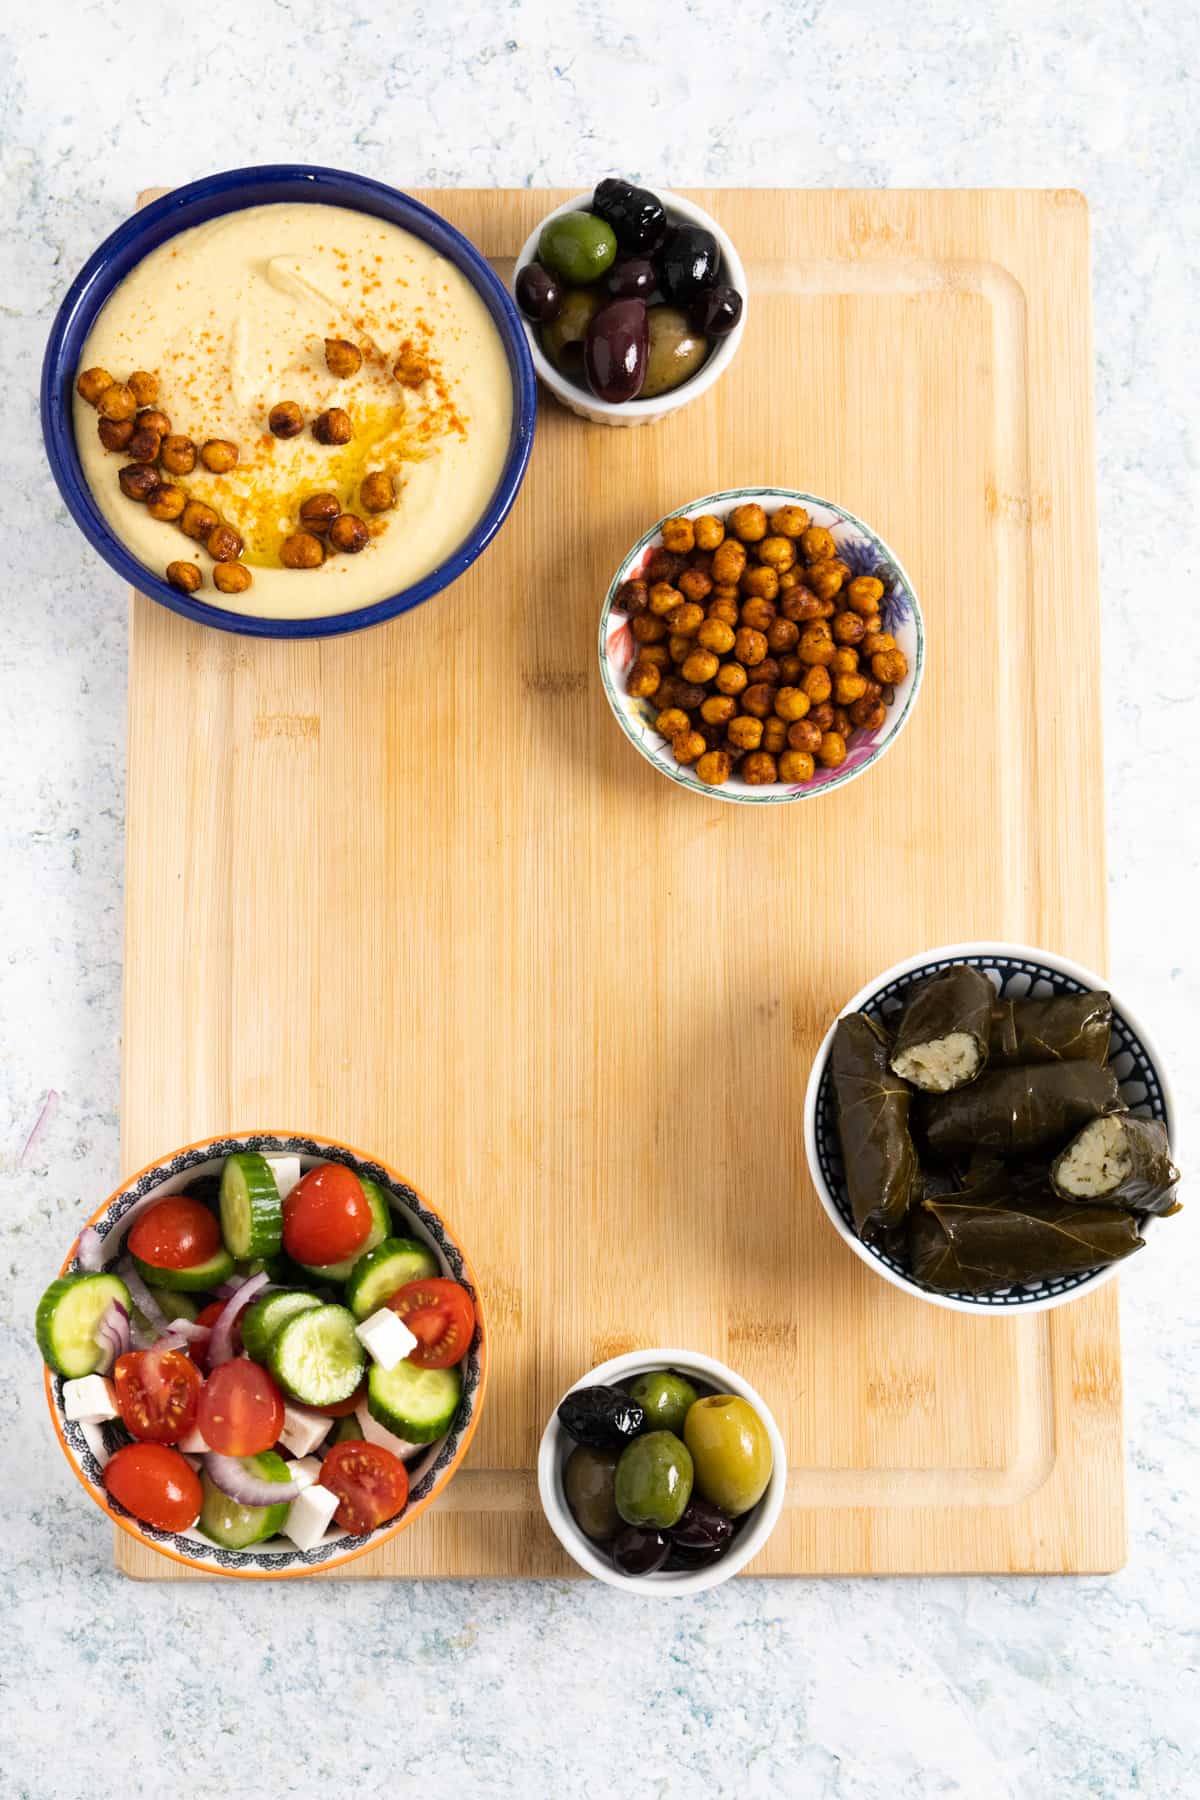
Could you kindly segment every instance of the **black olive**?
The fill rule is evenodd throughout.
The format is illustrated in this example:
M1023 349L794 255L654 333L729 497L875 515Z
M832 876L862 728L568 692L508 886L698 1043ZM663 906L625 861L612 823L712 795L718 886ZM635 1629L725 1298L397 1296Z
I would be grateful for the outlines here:
M515 293L520 310L531 320L542 323L550 322L558 316L563 304L563 288L557 278L536 261L524 266L516 278Z
M613 1541L611 1553L614 1565L619 1572L631 1576L644 1576L654 1573L662 1567L671 1549L667 1539L661 1531L627 1526L621 1530Z
M669 1572L693 1571L707 1566L721 1559L729 1547L728 1542L702 1548L671 1544L665 1566Z
M616 260L604 279L607 290L614 298L636 298L647 300L657 286L657 272L652 261L647 257L635 257L623 256Z
M693 1495L679 1520L670 1533L674 1548L692 1552L703 1551L707 1553L705 1560L727 1548L734 1535L733 1519L715 1504L697 1495Z
M620 1389L597 1385L572 1392L560 1404L557 1415L562 1426L576 1441L599 1449L621 1448L641 1430L645 1421L645 1410Z
M660 200L650 191L633 185L618 178L607 178L599 183L593 193L592 210L610 225L622 250L629 252L644 252L654 250L662 241L667 229L666 212Z
M716 284L720 263L720 252L714 235L702 227L686 224L671 229L656 258L660 289L667 300L675 305L689 306L702 291Z
M723 336L733 330L741 316L743 305L742 295L730 285L719 285L703 291L690 308L689 319L695 329L709 336Z

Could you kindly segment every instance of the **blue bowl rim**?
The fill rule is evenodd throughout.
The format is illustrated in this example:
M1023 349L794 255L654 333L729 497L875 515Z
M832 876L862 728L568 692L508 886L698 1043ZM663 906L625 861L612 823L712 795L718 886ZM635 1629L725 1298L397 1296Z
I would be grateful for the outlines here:
M135 589L194 622L245 635L297 639L339 635L379 624L411 609L456 580L484 550L505 520L523 480L532 449L537 407L537 382L524 330L510 294L481 253L446 219L411 196L369 177L314 165L267 164L218 172L174 189L127 218L93 252L69 288L54 319L43 360L40 400L43 435L51 471L70 514L96 552ZM500 477L484 513L452 555L409 588L353 611L303 619L279 619L236 613L181 594L139 562L114 533L97 506L81 466L75 441L70 400L79 356L94 320L120 281L150 251L192 225L255 205L299 200L339 205L394 222L430 243L466 275L486 305L504 345L513 382L513 414L509 445Z

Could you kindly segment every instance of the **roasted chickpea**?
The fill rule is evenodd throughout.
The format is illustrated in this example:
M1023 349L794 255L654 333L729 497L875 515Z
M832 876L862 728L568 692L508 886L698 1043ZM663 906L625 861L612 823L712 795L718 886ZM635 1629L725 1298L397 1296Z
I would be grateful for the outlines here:
M834 683L833 695L836 705L843 707L849 707L864 696L866 689L866 681L862 676L854 673L843 673L838 675Z
M694 729L689 729L672 739L672 749L676 762L686 766L697 762L706 752L708 747L706 738Z
M811 704L810 698L801 688L793 686L779 688L775 698L774 709L778 717L788 722L798 721L804 718L810 710Z
M813 707L809 718L818 728L822 736L832 728L834 719L834 708L828 700Z
M278 403L271 408L268 417L269 430L275 437L286 440L296 436L304 429L304 419L300 407L294 402L286 401Z
M809 526L809 516L805 508L794 505L785 505L772 513L769 522L770 530L773 534L789 539L798 538Z
M739 587L742 594L752 598L758 598L768 603L773 602L778 594L778 577L774 569L761 565L752 565L745 570L739 582Z
M831 673L834 677L841 675L853 674L858 672L859 663L858 652L852 647L839 645L835 650L834 656L829 666Z
M151 407L158 400L159 384L156 374L139 369L130 375L128 384L135 397L139 407Z
M883 630L883 623L880 614L864 616L864 626L865 636L880 634Z
M743 626L735 633L734 652L739 662L748 667L761 663L768 654L768 643L764 634L752 628Z
M717 584L737 584L746 566L747 558L744 545L734 539L725 539L714 552L712 572L714 581Z
M704 700L706 692L704 687L683 680L679 677L674 703L690 713L698 710Z
M763 723L762 749L776 756L786 748L787 723L776 716L769 716Z
M707 610L708 619L721 622L731 628L736 628L739 622L739 608L735 600L714 600L709 603Z
M204 442L200 450L200 459L206 468L212 472L220 474L227 473L235 467L238 461L239 453L237 445L228 440L215 439Z
M203 579L201 571L195 563L185 560L174 560L166 566L166 578L170 585L179 591L188 594L195 592L202 584Z
M813 705L829 700L832 692L832 680L826 668L819 666L809 666L801 684Z
M191 498L186 504L180 519L180 527L186 536L197 541L205 541L219 524L218 516L212 508L200 501Z
M775 617L768 626L766 632L769 647L773 652L784 653L793 650L799 640L800 632L797 624L783 617Z
M796 551L794 543L789 539L781 535L772 535L764 538L757 549L760 562L773 568L777 574L791 570L796 561Z
M668 635L668 629L664 621L647 611L633 618L630 628L633 638L641 644L663 641Z
M646 611L648 595L647 585L643 580L631 579L621 584L614 599L614 607L632 617ZM336 506L336 497L330 496L334 500Z
M183 489L168 483L158 485L151 493L147 502L147 512L155 519L168 522L175 522L181 518L187 503L187 496Z
M693 521L694 540L697 547L704 551L715 551L723 541L725 536L725 527L723 521L713 515L704 515Z
M742 543L758 542L765 537L767 530L767 519L764 509L758 503L747 503L734 508L727 521L729 528Z
M707 549L694 548L687 558L688 566L711 576L712 551Z
M362 354L358 347L350 341L343 338L328 338L324 338L324 352L326 365L330 373L340 380L356 374L362 365Z
M830 729L835 733L848 740L852 732L852 724L848 712L845 708L834 704L833 709L833 715Z
M301 504L299 511L300 522L304 530L318 536L324 536L342 509L337 495L330 492L321 492L307 497Z
M837 609L835 599L818 599L815 617L819 620L828 620L835 616Z
M76 384L77 393L90 405L96 406L101 395L110 387L114 385L114 379L108 371L99 366L95 366L79 373Z
M877 730L885 721L888 712L881 700L865 695L850 705L849 716L852 726L869 730Z
M743 603L740 614L740 621L742 625L766 634L776 615L774 606L768 599L753 597Z
M793 590L802 584L800 571L796 566L779 572L779 590L781 595Z
M664 546L674 554L686 555L693 550L695 542L694 524L689 518L677 517L665 521L660 532Z
M639 659L635 661L630 670L627 682L627 690L635 698L650 698L656 694L660 686L662 678L661 673L657 666Z
M836 554L836 547L834 539L829 531L821 527L807 526L800 535L800 547L805 560L811 563L833 558Z
M718 726L724 725L734 718L736 711L736 701L730 696L718 693L707 696L703 702L700 709L702 718L705 723Z
M806 583L821 600L832 600L841 590L844 580L844 576L840 568L832 562L812 563L806 571Z
M417 388L429 379L429 366L424 356L407 345L393 366L393 375L400 384L411 389Z
M846 589L847 603L855 613L866 616L877 612L884 593L883 583L875 577L861 576L850 580Z
M853 611L842 611L834 614L831 624L834 640L840 644L853 645L860 643L865 635L865 625L863 619Z
M233 528L226 524L218 524L204 541L207 552L217 562L231 562L236 560L242 555L244 547L242 538Z
M753 683L746 688L739 699L742 711L763 720L772 713L777 689L765 683Z
M683 597L679 589L664 581L659 581L649 588L648 603L650 612L657 616L664 617L683 604Z
M739 771L741 779L749 785L768 785L774 783L778 778L777 764L774 756L764 751L757 751L746 756L740 766Z
M883 690L881 684L875 681L873 677L866 676L866 693L864 697L873 700L879 700L882 696Z
M334 407L326 409L313 420L311 428L312 436L323 446L339 446L350 442L353 435L353 425L349 414L343 409Z
M821 727L811 717L799 720L789 726L787 734L788 742L792 748L814 754L819 747L822 734Z
M159 476L157 471L151 464L138 462L125 465L119 472L118 479L121 490L127 497L137 501L146 501L159 485Z
M685 602L667 615L667 622L670 629L674 634L683 637L695 637L705 621L704 609L694 602Z
M649 553L643 568L643 578L651 585L660 582L674 583L687 565L684 558L658 546Z
M710 651L696 647L681 665L681 674L685 681L701 685L711 681L716 674L720 665L718 657Z
M877 653L871 657L870 667L874 678L885 686L895 686L905 678L908 672L907 658L898 648Z
M682 664L696 647L695 643L692 638L671 633L668 639L668 649L671 660L678 664Z
M835 647L831 637L827 633L822 634L818 626L809 626L802 635L797 648L797 652L803 662L809 665L831 664L835 651Z
M862 649L864 654L871 656L896 649L896 641L890 632L866 632L862 641Z
M356 554L366 547L370 538L369 528L360 517L343 511L331 523L328 534L329 543L338 551L349 554Z
M779 658L780 680L782 684L799 684L803 677L805 666L797 655L791 654L785 654Z
M655 718L655 729L663 736L669 739L690 729L690 719L684 711L676 707L665 707Z
M844 737L835 731L828 731L823 734L816 759L826 768L836 768L846 760L847 749Z
M152 463L158 461L161 445L160 433L142 428L135 428L126 445L127 454L136 461Z
M193 471L196 461L196 448L191 439L182 434L172 434L163 439L160 449L160 460L162 465L169 473L177 475L187 475Z
M137 410L137 400L131 388L124 384L113 382L102 390L94 404L102 417L114 420L132 420Z
M662 643L640 644L638 654L641 660L653 663L665 673L669 668L671 660L667 646Z
M803 623L819 617L822 603L817 596L805 587L798 587L781 596L779 610L783 617L792 622Z
M762 741L763 729L762 720L758 717L742 713L729 721L726 734L729 744L740 750L749 751L758 749Z
M321 565L324 559L324 548L320 538L307 531L297 531L284 539L280 549L280 560L284 566L293 569L310 569Z
M722 727L708 723L701 717L699 721L695 723L693 727L704 740L709 749L728 748L724 743L724 732ZM742 753L730 750L731 759L735 760Z
M360 500L365 510L373 514L381 513L394 507L396 503L395 487L390 475L383 471L375 471L367 474L360 485Z
M144 407L137 412L134 422L135 430L144 429L155 432L164 439L171 434L171 420L159 407Z
M217 562L213 568L212 576L215 587L223 593L232 594L246 591L252 584L252 575L250 569L240 562Z
M754 676L757 683L765 683L774 687L779 685L781 680L780 665L777 659L770 656L754 667Z
M134 434L134 422L127 420L109 420L102 417L98 420L98 436L105 449L111 451L122 451L126 450Z
M715 685L722 694L733 696L741 694L747 687L749 679L746 669L739 663L735 661L722 664L718 670L715 679Z
M695 602L704 602L713 591L713 582L708 574L697 568L688 568L681 573L677 584L680 592L689 600Z
M699 758L695 766L697 776L708 785L722 785L728 780L732 771L732 761L727 751L711 749Z
M734 648L735 633L732 627L723 620L709 617L700 626L696 634L697 642L700 646L720 656L727 654Z
M807 783L812 779L815 772L813 754L793 748L787 750L779 757L778 768L780 780L789 783Z
M738 585L734 583L715 583L710 599L710 603L723 602L731 602L736 606L740 606L742 597Z

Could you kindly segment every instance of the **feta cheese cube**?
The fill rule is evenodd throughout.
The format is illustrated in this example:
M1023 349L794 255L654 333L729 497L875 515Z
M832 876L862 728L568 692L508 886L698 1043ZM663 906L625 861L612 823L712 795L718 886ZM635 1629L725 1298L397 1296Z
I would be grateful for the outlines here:
M284 1408L284 1423L278 1439L296 1458L307 1458L330 1432L332 1422L329 1417L304 1406L286 1401Z
M104 1376L93 1374L85 1377L66 1380L63 1385L63 1405L66 1418L77 1423L100 1424L118 1417L113 1383Z
M338 1496L317 1482L305 1488L291 1504L282 1531L302 1551L308 1551L321 1541L339 1504Z
M281 1200L287 1197L301 1179L301 1165L299 1156L289 1155L265 1156L264 1159L272 1171Z
M396 1312L385 1306L377 1310L355 1327L357 1336L370 1356L385 1370L391 1370L416 1347L417 1340Z
M184 1437L179 1440L177 1447L182 1453L188 1456L199 1457L207 1453L211 1448L197 1427L193 1426Z
M365 1401L356 1410L355 1414L366 1441L376 1444L386 1449L403 1461L408 1460L430 1448L429 1444L417 1444L404 1440L384 1427L371 1415Z
M289 1478L296 1486L307 1487L319 1482L321 1474L321 1463L314 1455L309 1457L293 1460L287 1464Z

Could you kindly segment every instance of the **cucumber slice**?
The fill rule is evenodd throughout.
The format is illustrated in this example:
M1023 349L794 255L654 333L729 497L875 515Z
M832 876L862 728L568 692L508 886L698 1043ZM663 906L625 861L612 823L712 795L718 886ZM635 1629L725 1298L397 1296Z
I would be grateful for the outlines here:
M427 1246L413 1239L388 1237L373 1249L361 1255L347 1281L345 1299L358 1320L364 1319L380 1307L401 1287L412 1281L439 1275L441 1271L433 1253Z
M267 1351L267 1364L286 1394L303 1404L322 1407L348 1399L360 1383L366 1359L365 1352L356 1335L354 1315L342 1305L320 1304L292 1316L275 1335Z
M189 1294L160 1288L156 1290L152 1288L152 1295L164 1316L169 1320L179 1319L194 1322L198 1316L200 1309L198 1304Z
M439 1370L423 1370L405 1359L388 1371L372 1362L368 1378L368 1409L372 1417L397 1436L411 1443L432 1443L447 1432L458 1410L462 1391L462 1379L458 1366Z
M257 1152L239 1152L228 1155L223 1166L220 1189L220 1216L224 1245L236 1259L271 1256L280 1249L282 1237L282 1215L280 1198L274 1175L265 1158Z
M222 1248L202 1263L176 1269L159 1267L131 1254L134 1265L147 1284L155 1288L186 1292L198 1292L210 1290L225 1282L234 1272L234 1259L226 1249Z
M232 1549L244 1549L275 1535L281 1530L286 1519L290 1502L268 1507L246 1507L234 1501L217 1488L205 1471L201 1476L202 1505L197 1524L201 1532L216 1544ZM273 1450L239 1459L248 1472L263 1480L289 1483L291 1479L286 1461Z
M304 1291L287 1290L268 1294L251 1303L243 1315L241 1322L243 1348L247 1356L258 1363L265 1363L270 1344L285 1323L299 1313L322 1304L317 1296Z
M131 1312L130 1293L121 1278L107 1273L76 1273L59 1278L46 1290L38 1306L35 1327L38 1346L46 1364L67 1378L78 1378L94 1373L108 1357L96 1340L96 1330L109 1305L116 1300Z
M337 1421L332 1440L334 1444L346 1441L355 1441L364 1439L364 1434L356 1416L352 1413Z
M347 1280L361 1258L382 1243L388 1236L392 1224L390 1208L383 1190L373 1181L360 1177L360 1182L366 1196L372 1216L372 1226L367 1238L355 1256L330 1265L301 1265L309 1275L322 1281L339 1283Z

